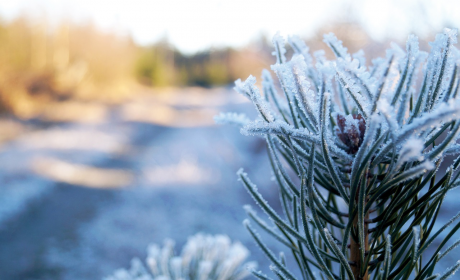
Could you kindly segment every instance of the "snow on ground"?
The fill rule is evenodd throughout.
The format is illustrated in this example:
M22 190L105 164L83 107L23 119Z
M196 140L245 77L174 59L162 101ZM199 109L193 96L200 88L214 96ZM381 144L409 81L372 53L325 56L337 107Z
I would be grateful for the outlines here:
M0 192L0 226L10 217L21 211L26 205L28 201L39 197L53 188L54 183L45 177L34 174L37 169L45 170L50 160L60 158L66 161L71 161L83 163L92 163L122 149L124 140L100 131L94 127L83 127L79 125L64 125L44 130L26 132L14 140L2 146L0 150L0 177L3 182Z
M99 279L112 273L118 267L128 267L132 257L145 258L148 243L162 243L166 237L176 240L178 251L189 237L198 232L227 235L233 240L239 240L251 250L251 260L257 260L262 270L268 271L268 262L242 225L245 216L242 205L254 203L235 177L236 170L243 167L267 199L277 207L278 191L272 181L263 139L241 136L237 127L224 127L212 125L211 119L216 112L223 111L253 112L250 103L242 103L239 96L222 88L211 92L193 90L145 96L119 106L108 108L111 117L100 123L83 123L79 122L55 123L45 129L27 131L0 147L0 279ZM449 199L446 214L452 216L456 211L455 201ZM447 260L452 263L451 259L460 257L458 253ZM271 241L274 252L279 247ZM448 220L447 215L443 215L442 220ZM268 242L272 240L262 235Z
M165 238L174 238L178 251L188 237L198 232L227 234L234 240L240 240L253 251L253 257L267 268L268 264L240 222L246 217L241 205L252 202L236 178L236 171L243 165L250 173L259 174L260 178L255 178L267 191L268 199L276 201L276 194L269 170L263 141L258 138L250 138L240 135L239 128L212 126L212 116L221 110L251 110L250 103L242 104L237 94L226 92L211 95L200 92L180 98L173 96L177 106L164 96L148 97L111 109L112 118L104 123L95 124L79 123L53 124L48 128L27 132L0 148L0 175L6 178L0 192L0 279L98 279L112 273L114 269L128 266L131 258L137 256L142 258L149 243L162 243ZM173 117L166 119L155 107L169 107ZM138 111L135 120L126 111L137 107L145 108ZM187 118L186 125L181 126L180 117ZM227 101L233 98L238 101L232 103ZM152 111L145 110L151 104ZM201 100L202 111L197 100Z

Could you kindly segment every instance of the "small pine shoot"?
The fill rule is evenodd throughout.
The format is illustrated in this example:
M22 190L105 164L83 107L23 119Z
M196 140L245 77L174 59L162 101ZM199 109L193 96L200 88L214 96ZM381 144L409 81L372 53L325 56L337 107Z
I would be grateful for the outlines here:
M232 242L226 235L211 235L197 234L189 238L180 255L176 256L174 252L174 241L169 239L165 240L163 248L153 243L148 248L148 254L144 265L138 258L132 259L130 269L118 269L111 275L103 279L106 280L241 280L247 278L251 271L256 274L256 263L252 262L244 263L250 252L240 242Z

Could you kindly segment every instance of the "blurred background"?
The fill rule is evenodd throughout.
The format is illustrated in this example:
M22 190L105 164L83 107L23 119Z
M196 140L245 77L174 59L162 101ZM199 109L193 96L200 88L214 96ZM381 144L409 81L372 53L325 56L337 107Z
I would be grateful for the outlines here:
M253 202L237 181L235 173L242 166L250 174L268 200L277 206L277 189L271 178L264 142L258 138L241 136L237 128L215 126L212 117L222 111L244 112L253 117L251 104L232 90L233 80L244 79L250 74L259 77L262 69L274 64L270 39L278 30L283 35L299 35L313 51L327 48L322 41L323 33L334 32L352 53L363 49L369 59L382 55L392 41L403 46L408 34L415 33L421 39L421 49L428 50L428 42L445 27L460 27L460 1L395 0L383 1L295 1L153 0L19 0L0 2L0 279L100 279L120 267L127 267L134 256L145 258L145 247L151 242L160 243L167 237L176 239L178 252L189 236L199 232L226 234L246 245L261 268L267 271L268 264L240 223L245 217L241 205ZM448 219L455 213L454 198L449 198L440 222ZM445 258L449 266L457 260Z

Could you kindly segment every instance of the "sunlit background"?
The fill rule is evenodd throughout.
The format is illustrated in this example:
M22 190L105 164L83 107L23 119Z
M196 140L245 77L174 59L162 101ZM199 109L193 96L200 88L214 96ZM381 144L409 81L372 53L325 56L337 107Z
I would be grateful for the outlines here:
M263 140L241 136L237 128L215 126L212 117L221 111L251 112L251 104L231 90L233 81L252 74L259 78L262 69L273 64L271 37L279 30L283 36L298 34L315 51L327 47L322 41L322 33L334 32L351 52L363 49L370 59L382 55L392 40L403 46L408 34L415 33L421 39L421 48L429 50L428 42L445 27L460 27L460 1L419 1L413 0L363 1L307 1L173 0L167 1L145 0L18 0L0 1L0 279L100 279L119 267L127 267L134 256L144 258L147 245L152 242L161 243L167 236L176 240L179 249L189 236L199 232L226 234L245 244L264 271L269 265L240 223L245 216L241 206L252 201L236 180L235 172L242 166L255 177L264 195L276 205L277 189L272 181ZM452 200L448 200L447 209L455 212Z

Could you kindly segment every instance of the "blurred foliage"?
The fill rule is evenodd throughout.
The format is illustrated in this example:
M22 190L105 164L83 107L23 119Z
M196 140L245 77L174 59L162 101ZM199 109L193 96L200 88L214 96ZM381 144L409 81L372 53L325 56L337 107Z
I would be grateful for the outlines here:
M0 112L9 112L24 118L30 118L39 115L50 102L64 102L69 99L82 101L97 100L107 102L118 102L139 91L139 86L158 87L199 86L206 87L228 85L236 79L260 71L268 66L265 62L270 53L261 50L260 46L269 49L267 40L262 37L247 47L239 50L227 48L206 50L192 55L182 54L164 39L152 46L139 46L134 43L130 36L102 31L87 23L62 22L57 24L52 24L45 18L35 18L23 16L10 21L0 21Z
M169 86L197 86L208 87L213 86L226 85L231 83L242 75L241 68L235 65L243 64L248 73L251 69L259 71L265 66L262 62L264 58L252 48L247 48L240 50L235 50L231 48L213 49L204 51L191 55L186 55L181 53L172 46L165 39L154 45L141 49L135 65L135 75L138 81L145 85L158 87ZM267 41L262 43L268 45Z
M85 99L97 99L110 100L118 98L135 82L132 74L133 62L139 49L128 36L117 35L100 31L90 24L74 24L63 22L57 25L51 25L44 19L37 20L25 17L21 17L9 22L0 22L0 90L1 110L11 112L26 118L35 116L39 108L44 104L55 101L63 101L70 98Z
M35 18L23 16L7 22L0 19L0 112L8 112L24 118L37 117L53 103L65 102L70 99L82 102L92 101L113 102L120 102L137 92L145 92L145 88L183 87L192 86L207 87L231 85L237 78L244 78L252 74L258 75L263 68L269 68L273 58L271 54L271 43L263 34L241 49L223 48L213 48L193 54L183 54L170 44L166 38L150 46L140 46L135 44L129 35L99 30L90 23L63 22L52 24L45 18ZM345 43L353 53L355 45L364 46L371 41L359 25L347 25L342 23L322 28L321 33L333 31L341 38L353 38ZM324 48L321 37L315 36L306 43L314 50Z

